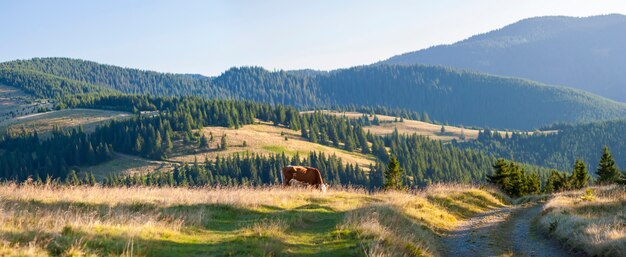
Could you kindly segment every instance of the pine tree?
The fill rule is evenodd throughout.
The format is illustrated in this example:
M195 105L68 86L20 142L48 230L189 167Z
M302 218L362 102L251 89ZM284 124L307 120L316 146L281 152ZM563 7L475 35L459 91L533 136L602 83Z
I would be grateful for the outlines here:
M226 150L228 147L227 142L226 135L224 134L221 139L220 148L222 150Z
M526 179L527 184L526 185L526 194L535 194L540 192L541 188L541 182L538 174L534 173L528 175Z
M215 140L212 132L210 132L209 139L209 146L210 146L214 143L214 139Z
M403 182L402 175L404 171L400 166L400 164L395 156L391 156L386 172L385 170L385 177L384 188L390 190L388 189L395 190L399 190L403 189Z
M570 189L570 181L566 173L557 171L556 170L552 170L546 182L544 189L544 193L554 193Z
M518 197L523 196L525 192L527 192L525 177L525 173L523 169L520 168L517 164L511 163L509 167L510 171L510 175L509 178L508 183L506 183L504 187L504 191L509 195L513 197Z
M588 172L586 166L584 162L578 159L577 159L574 165L574 166L571 177L570 178L570 182L572 189L580 189L586 187L587 187L589 178Z
M607 146L604 146L603 151L596 173L598 177L596 181L600 184L609 184L617 182L620 174L615 164L615 161L612 156Z
M496 185L503 187L504 185L507 181L510 174L508 162L504 159L498 159L492 167L494 168L494 171L492 175L487 175L487 181Z
M205 149L209 147L209 145L207 137L203 134L200 138L199 143L199 148Z

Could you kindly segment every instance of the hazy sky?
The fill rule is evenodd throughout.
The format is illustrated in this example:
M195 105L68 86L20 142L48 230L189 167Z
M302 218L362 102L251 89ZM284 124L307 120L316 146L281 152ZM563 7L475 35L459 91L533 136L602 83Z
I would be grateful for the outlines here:
M234 0L218 1L133 1L129 0L111 1L60 1L0 0L0 61L38 57L60 56L86 59L109 64L160 71L216 75L233 66L262 66L268 69L331 69L371 63L405 52L412 51L435 45L455 42L475 34L489 31L528 17L551 15L586 16L613 13L626 14L626 0L471 0L367 1L361 0L335 1L238 1Z

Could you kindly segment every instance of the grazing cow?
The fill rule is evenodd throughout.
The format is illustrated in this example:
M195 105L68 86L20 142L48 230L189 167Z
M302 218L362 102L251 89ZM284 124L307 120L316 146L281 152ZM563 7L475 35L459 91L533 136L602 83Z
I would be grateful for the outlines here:
M284 167L281 172L283 184L284 186L297 185L311 185L322 190L324 193L326 189L326 186L323 182L321 175L321 172L317 169L309 167L297 166L293 166L289 165L291 166Z

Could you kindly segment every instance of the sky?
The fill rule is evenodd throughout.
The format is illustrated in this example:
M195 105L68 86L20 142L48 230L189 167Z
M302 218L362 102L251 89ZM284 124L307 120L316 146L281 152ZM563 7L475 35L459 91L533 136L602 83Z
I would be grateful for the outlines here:
M328 70L372 63L400 54L442 44L450 44L476 34L490 31L525 18L550 15L587 16L614 13L626 14L626 0L424 0L406 1L332 0L302 1L290 0L241 1L237 0L211 1L187 1L183 0L159 1L114 0L96 1L0 0L0 61L41 57L70 57L127 67L166 72L199 74L215 76L232 67L239 66L260 66L270 70L281 69L288 70L305 68Z

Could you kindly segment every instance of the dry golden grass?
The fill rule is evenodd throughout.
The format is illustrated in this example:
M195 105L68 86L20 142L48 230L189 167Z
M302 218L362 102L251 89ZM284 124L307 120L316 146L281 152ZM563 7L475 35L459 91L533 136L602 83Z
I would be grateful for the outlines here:
M479 130L473 129L469 129L453 126L445 126L445 134L441 134L441 125L406 119L402 122L392 122L400 119L392 116L380 115L376 115L382 123L378 126L367 126L362 129L367 130L375 134L390 134L397 128L399 133L408 134L416 134L428 137L432 139L446 141L450 141L454 139L461 140L462 135L464 135L466 140L472 140L478 137ZM325 111L325 113L352 118L360 118L364 114L355 112L347 112ZM503 131L499 134L503 137L508 133ZM540 133L553 133L556 131L544 131ZM374 118L371 115L370 120ZM537 132L528 132L532 134Z
M592 187L590 193L583 190L558 194L547 202L538 223L543 230L571 246L592 256L623 256L626 252L626 192L622 186L612 186L608 187Z
M219 127L206 127L201 132L208 137L211 132L215 141L208 150L193 154L186 154L185 151L197 151L197 147L179 146L175 149L175 153L171 160L177 161L190 162L197 158L198 161L203 161L205 157L213 160L217 156L228 156L236 153L243 154L255 154L264 155L284 153L290 157L297 153L306 158L310 152L322 152L328 155L335 155L343 160L344 162L353 164L358 163L361 167L365 168L374 163L374 157L354 152L350 152L327 146L310 142L300 136L300 132L287 129L266 124L256 124L254 125L246 125L238 129ZM228 144L228 150L218 150L217 145L225 133ZM245 140L247 146L242 146ZM284 140L286 136L289 140Z
M27 131L34 131L43 132L50 131L56 126L62 128L78 127L79 125L83 125L85 131L93 131L100 123L113 119L120 119L129 118L131 114L122 112L91 109L64 109L66 110L52 111L44 113L39 113L21 116L1 124L7 131L20 131L24 129Z
M438 185L416 193L392 192L370 194L357 189L336 189L323 193L313 190L282 189L277 187L259 188L129 188L67 187L3 184L0 189L0 256L46 256L50 255L79 256L205 256L215 255L254 256L298 255L327 256L365 255L370 256L439 256L437 239L440 232L449 230L472 213L477 213L503 204L497 193L467 186L449 185Z

